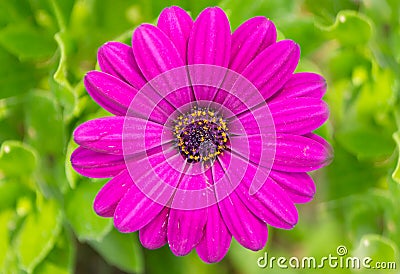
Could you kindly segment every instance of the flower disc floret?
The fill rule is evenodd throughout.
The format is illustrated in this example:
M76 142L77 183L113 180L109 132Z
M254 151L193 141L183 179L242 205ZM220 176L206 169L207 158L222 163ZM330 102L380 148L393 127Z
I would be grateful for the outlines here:
M215 160L218 155L222 154L227 147L228 140L228 130L226 121L212 110L205 108L194 107L192 110L185 114L178 117L174 122L174 134L179 152L189 163L196 162L203 162Z

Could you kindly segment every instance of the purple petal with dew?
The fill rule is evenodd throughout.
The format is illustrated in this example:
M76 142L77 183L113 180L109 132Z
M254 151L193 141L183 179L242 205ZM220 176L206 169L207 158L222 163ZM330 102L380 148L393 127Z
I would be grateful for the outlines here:
M251 212L261 220L275 227L286 229L291 229L297 223L298 219L297 211L293 203L282 188L278 185L269 177L268 178L269 171L246 161L241 159L242 163L230 172L228 176L231 181L241 181L235 191L238 196ZM254 181L259 179L263 179L264 180L260 188L253 195L250 191L250 189L254 183ZM222 167L226 169L228 166L227 157L220 157ZM266 175L263 178L256 176L257 172L262 172ZM242 176L243 172L239 169L243 169L246 171ZM238 156L232 155L233 158Z
M128 84L117 78L109 74L103 72L95 71L91 71L86 74L84 79L84 83L87 90L90 96L102 107L113 114L122 116L126 114L130 104L132 100L137 93L137 89L134 88Z
M227 108L228 109L233 113L239 113L242 111L247 109L246 102L244 102L240 99L234 94L232 94L231 90L227 89L228 90L223 89L225 88L224 83L223 86L218 91L216 95L213 100L215 102L222 105L222 106ZM224 81L230 81L226 79L228 78L224 78ZM231 76L230 75L229 71L227 76Z
M230 57L231 41L231 33L228 19L222 9L215 7L207 8L201 12L194 23L189 39L188 46L188 64L204 64L213 65L221 67L228 67ZM215 75L211 74L212 79L208 79L209 86L198 86L193 87L196 99L199 100L212 100L221 83L226 72L225 70L220 70ZM210 76L208 66L204 66L202 73L197 67L195 71L192 71L189 66L189 72L192 83L205 83L197 78L207 75Z
M174 68L186 65L181 58L177 49L171 40L165 33L155 26L148 24L143 24L134 31L132 42L133 51L139 67L146 78L149 81L162 73Z
M203 236L204 231L204 227L207 221L207 209L185 210L175 209L171 209L168 221L168 229L167 236L169 245L172 253L178 256L182 256L186 255L199 243Z
M98 54L98 62L100 67L103 72L110 74L128 83L138 90L143 86L146 82L137 64L131 47L125 44L118 42L109 42L100 47Z
M166 137L162 139L164 126L153 122L134 117L125 117L118 116L114 117L110 117L100 118L88 121L80 125L74 132L74 141L80 145L86 148L94 151L112 154L122 155L124 152L123 143L125 146L125 153L127 150L131 154L139 153L163 144L172 140L172 136Z
M117 229L121 232L125 233L132 232L136 231L142 228L155 218L159 214L163 208L163 205L156 203L151 199L149 198L134 184L120 201L115 211L114 216L114 224Z
M193 209L195 210L177 209L178 208L194 208L192 203L199 203L202 196L200 195L192 197L193 190L199 190L206 189L209 179L205 174L188 175L190 174L194 174L192 168L196 168L196 165L190 165L188 170L186 171L181 180L178 187L178 190L174 196L168 222L168 241L171 251L178 256L183 256L189 253L200 241L203 237L204 233L204 227L207 221L207 208Z
M326 103L320 99L303 97L304 98L290 98L283 100L275 100L269 103L268 105L274 120L275 128L277 132L296 134L304 134L312 131L319 127L328 119L329 113L328 107Z
M249 160L254 163L261 164L260 162L263 150L263 141L261 135L251 135L247 136L230 136L231 147L232 153L239 155L244 158Z
M275 170L270 172L270 177L284 190L294 203L306 203L312 200L314 196L315 192L315 185L312 178L308 174L304 172L280 172Z
M264 98L265 99L269 98L282 88L283 85L289 80L297 65L300 57L300 50L298 45L294 42L290 40L282 40L270 46L260 53L245 69L242 74L255 85Z
M314 133L311 132L303 135L303 136L307 138L309 138L321 144L327 151L327 158L326 165L329 165L332 161L334 156L334 152L332 146L322 137Z
M98 193L94 201L94 209L96 213L100 216L105 217L112 217L114 214L116 208L121 199L132 186L133 182L129 175L128 171L124 170L104 185Z
M260 219L270 225L278 228L287 229L291 229L298 223L298 212L292 201L281 187L275 183L272 179L268 178L259 190L254 195L250 196L248 190L249 186L245 184L239 186L236 192L240 192L239 196L242 197L243 201L250 210ZM251 183L251 177L244 177L243 181L247 180Z
M200 258L204 261L208 263L215 263L221 261L228 251L231 241L232 237L223 220L220 212L218 207L215 203L214 205L208 207L207 216L207 222L206 226L204 230L204 237L197 246L196 250Z
M125 161L123 156L96 152L82 147L79 147L72 153L71 158L71 163L73 168L80 174L87 177L98 178L106 178L113 177L119 174L122 170L126 169Z
M189 37L193 24L193 20L187 12L181 8L176 6L172 6L164 9L159 16L157 25L171 40L174 44L180 54L180 55L185 64L186 63L187 55L187 46Z
M155 92L160 95L161 101L165 101L164 97L166 96L168 92L176 89L177 84L182 82L189 83L186 70L179 70L175 73L169 71L173 69L184 66L185 64L171 39L160 29L150 24L143 24L136 29L133 35L132 42L133 51L138 64L143 74L148 81L152 81L143 93L151 98L158 96L152 94ZM192 92L190 88L186 88L181 90L177 95L169 99L169 101L164 103L163 107L168 109L172 107L177 108L186 103L192 101ZM152 100L156 103L158 101ZM168 71L168 73L163 73Z
M177 155L175 149L170 149L169 151L159 150L150 154L145 158L129 161L127 164L131 177L135 184L121 200L116 209L114 216L114 223L118 230L122 232L133 232L141 229L157 216L172 197L175 188L181 175L181 172L171 167L171 164L177 166L182 165L183 161L179 154Z
M259 16L250 19L238 27L232 35L232 39L231 58L229 68L238 72L242 72L253 59L262 51L269 46L276 42L276 37L277 35L275 26L271 21L264 17Z
M333 150L330 144L322 137L314 133L306 133L308 134L304 134L303 136L314 140L321 144L328 149L329 153L330 151L329 155L332 156L333 152Z
M164 206L164 209L148 224L139 230L139 235L140 241L145 248L151 249L155 249L159 248L163 246L167 243L167 229L169 213L170 208Z
M314 73L302 72L293 74L291 78L286 82L281 91L276 94L272 100L282 100L287 98L300 97L310 97L314 98L321 99L325 93L327 87L325 79L320 75Z
M223 10L217 7L210 7L212 8L207 8L201 12L194 23L188 44L188 64L208 64L226 67L228 66L229 62L231 43L231 36L229 22Z
M331 156L330 148L310 138L298 135L286 134L279 133L276 137L276 152L274 164L272 168L276 170L288 172L307 172L321 168L329 164Z
M241 245L254 251L262 249L266 244L268 236L268 230L267 225L252 213L245 205L236 193L236 191L232 191L225 199L221 200L218 204L223 220L230 232ZM219 164L213 164L213 178L223 178L228 179L223 175L225 172ZM217 193L217 195L224 196L223 193ZM223 189L219 188L221 192Z
M269 109L267 105L265 104L254 110L243 113L239 115L234 116L229 119L229 130L230 134L242 136L251 135L257 135L261 134L261 132L269 134L274 134L275 130L274 122Z

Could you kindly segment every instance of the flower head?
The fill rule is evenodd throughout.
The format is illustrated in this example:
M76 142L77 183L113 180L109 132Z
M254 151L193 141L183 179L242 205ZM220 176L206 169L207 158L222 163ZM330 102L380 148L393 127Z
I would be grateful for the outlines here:
M89 94L97 103L116 116L92 120L82 124L74 131L74 139L80 146L71 156L72 165L77 172L88 177L112 178L99 192L93 205L97 215L114 218L115 227L122 232L138 231L142 245L152 250L167 244L175 255L183 256L195 248L200 258L207 262L216 262L222 259L228 251L232 236L243 246L252 250L260 250L265 246L268 234L268 225L289 230L297 223L298 217L295 203L306 203L314 197L315 185L307 172L321 168L329 162L331 151L326 141L312 132L328 119L328 108L321 99L326 89L325 80L319 75L312 73L294 73L300 56L299 46L291 40L276 41L276 29L271 21L263 17L256 17L247 21L232 33L225 13L219 7L207 8L194 20L180 7L170 7L161 12L157 26L143 24L134 31L131 46L116 42L108 42L99 49L98 59L101 70L87 73L84 83Z

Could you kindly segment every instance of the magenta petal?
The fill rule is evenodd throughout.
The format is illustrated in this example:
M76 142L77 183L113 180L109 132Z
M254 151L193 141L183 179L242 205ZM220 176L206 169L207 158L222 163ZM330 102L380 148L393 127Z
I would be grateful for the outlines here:
M172 252L173 253L178 256L182 256L186 255L199 243L203 236L203 230L205 225L207 221L207 209L187 210L171 209L168 221L168 232L167 236L169 245Z
M329 155L332 156L333 152L331 145L323 138L320 136L316 134L312 133L306 133L308 134L304 134L303 136L314 140L318 142L324 146L330 151Z
M329 113L328 107L326 103L319 99L313 98L305 98L294 98L279 100L273 100L268 105L274 120L275 128L277 132L297 134L301 135L312 131L319 127L328 119Z
M298 97L309 97L321 99L326 91L326 82L324 78L320 75L314 73L302 72L293 74L291 78L285 84L280 92L276 94L276 100L282 100L287 98Z
M332 147L325 139L320 136L316 134L311 132L303 135L304 137L309 138L321 144L328 152L327 159L327 163L326 165L330 164L333 159L334 152Z
M165 207L152 221L141 229L140 228L139 234L140 240L143 246L149 249L155 249L159 248L163 246L167 243L167 228L169 212L169 208Z
M207 222L204 233L204 237L201 241L196 248L197 253L202 260L208 263L215 263L220 261L225 256L228 251L231 241L231 235L224 222L219 211L218 205L214 204L208 208L207 217Z
M232 144L232 152L236 153L249 160L257 164L260 164L261 157L263 152L266 153L267 149L263 147L263 140L261 136L262 135L253 135L245 136L247 135L243 136L231 136L230 138Z
M142 119L133 117L124 117L119 116L115 117L110 117L100 118L88 121L80 125L74 132L74 138L75 142L86 148L99 152L122 155L124 151L123 146L123 139L126 147L125 152L134 153L144 152L144 151L155 147L161 145L161 138L163 131L163 125ZM125 134L123 135L124 122L125 124ZM167 137L164 142L171 141Z
M186 103L192 101L192 92L190 88L181 89L179 93L169 93L175 90L182 87L181 84L189 85L189 80L185 69L173 70L175 68L181 67L185 65L176 47L169 37L161 30L153 25L143 24L135 30L132 40L132 45L136 60L142 72L148 81L153 79L144 91L146 96L152 99L155 104L160 100L159 107L169 113L171 113L170 109L174 110ZM164 99L168 96L168 102ZM150 87L154 87L154 92ZM170 73L164 73L168 71Z
M225 198L218 203L222 217L226 225L230 232L241 245L254 251L262 249L265 245L268 237L268 230L267 225L252 213L241 200L235 191L233 191ZM219 181L219 178L227 178L224 174L225 172L219 164L213 164L213 175L214 181ZM221 197L225 196L222 192L225 188L219 188L217 195ZM234 184L234 181L229 183ZM225 190L232 190L228 188Z
M298 223L298 213L296 208L293 203L282 188L269 178L268 178L259 190L251 197L248 193L249 185L248 187L245 183L244 186L239 186L237 191L242 193L239 195L244 198L244 202L253 213L263 221L274 227L285 229L291 229Z
M239 116L235 116L230 119L229 124L229 132L233 135L245 136L252 135L258 135L262 133L260 132L271 134L276 131L275 130L273 119L268 116L272 116L269 109L267 105L264 105L254 110L249 111ZM269 123L265 121L272 121ZM262 125L260 122L263 121Z
M164 31L174 44L177 49L178 50L183 61L186 63L187 55L187 46L189 37L193 24L193 20L187 12L181 8L176 6L172 6L164 9L161 13L158 20L157 26L163 31Z
M275 43L277 34L275 26L271 21L264 17L255 17L241 24L232 35L232 44L230 65L230 69L240 73L244 70L247 66L259 53L272 44Z
M298 45L294 42L290 40L282 40L270 46L260 53L246 68L243 72L243 75L255 85L265 99L267 99L273 95L289 80L297 65L300 57L300 50Z
M224 221L230 232L241 245L254 251L261 250L266 244L268 236L268 230L267 225L258 218L253 215L240 199L234 191L226 198L218 203Z
M96 119L88 121L80 125L74 132L74 141L78 144L88 149L94 150L94 151L112 154L122 154L123 151L122 146L122 135L124 120L125 117L119 116L114 117L109 117Z
M129 189L129 190L119 203L115 211L114 216L114 224L116 228L120 231L125 233L132 232L136 231L142 228L155 218L160 212L163 208L163 206L157 203L156 203L139 190L135 184Z
M235 191L236 193L251 212L261 220L275 227L286 229L292 229L298 220L298 216L296 208L293 203L281 187L268 177L268 170L264 168L248 163L245 160L241 159L242 163L237 165L236 169L231 171L228 175L231 182L240 181L240 183ZM263 181L259 189L253 194L250 193L251 186L255 183L254 180L260 180L262 176L256 176L257 171L265 174ZM228 157L220 157L221 163L226 170L230 164ZM238 156L232 155L230 156L234 158ZM245 172L242 172L243 168Z
M95 178L103 178L114 177L126 168L125 162L123 156L101 153L93 151L80 147L72 153L71 158L71 163L73 168L80 174L84 176Z
M143 24L136 29L133 35L132 42L133 51L138 64L142 72L148 81L149 81L158 75L171 69L185 65L176 47L166 34L158 28L149 24Z
M273 180L284 189L294 203L306 203L312 200L315 193L315 185L311 177L307 173L303 172L299 173L293 172L279 172L275 170L271 171L270 175Z
M171 167L170 162L175 167L181 166L182 159L180 155L176 155L176 151L171 149L169 153L162 150L147 157L137 160L133 159L128 164L128 169L132 178L135 183L127 193L121 200L116 209L114 216L114 223L118 230L122 232L133 232L141 229L156 217L170 200L174 189L171 190L168 186L176 188L181 172Z
M116 77L121 79L130 84L135 88L139 90L146 82L137 64L131 47L125 44L118 42L109 42L100 47L98 54L98 62L100 67L103 72L110 74Z
M200 13L193 26L188 45L188 64L209 64L227 67L229 62L231 43L231 38L229 22L223 10L217 7L210 8L207 8Z
M103 186L96 196L94 203L94 209L96 213L100 216L105 217L112 217L114 214L116 208L122 197L123 197L133 184L131 179L127 170L125 170L116 176Z
M277 134L276 139L276 154L273 169L288 172L307 172L321 168L329 164L331 159L331 153L330 148L312 139L303 136L287 134Z
M207 208L196 209L192 210L171 208L168 223L168 241L171 251L178 256L183 256L187 254L199 243L203 236L204 231L204 227L207 221ZM173 199L172 206L181 205L185 205L189 206L193 201L188 200L192 198L189 193L193 190L201 190L206 188L206 177L202 175L185 175L181 181L178 190ZM180 192L184 190L189 190L187 192Z
M133 98L137 94L137 90L128 84L117 78L111 75L102 72L96 71L92 71L87 73L84 79L84 83L87 90L91 97L101 106L108 111L116 115L125 115Z
M207 8L201 12L194 23L189 39L188 46L188 64L207 64L222 67L228 67L230 57L231 39L231 35L229 22L224 12L219 7L215 7L211 8ZM209 67L210 66L204 66L203 71L198 67L193 71L189 68L190 77L193 83L200 83L205 81L199 80L205 75L211 79L207 79L208 86L198 86L193 88L197 100L212 100L214 97L225 75L226 71L222 69L215 71L218 73L211 73Z

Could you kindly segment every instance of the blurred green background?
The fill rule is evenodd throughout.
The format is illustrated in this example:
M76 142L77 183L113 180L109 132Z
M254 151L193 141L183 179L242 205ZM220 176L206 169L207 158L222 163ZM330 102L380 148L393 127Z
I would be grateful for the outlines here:
M257 259L267 251L269 256L300 257L314 255L317 259L330 254L337 257L336 248L344 244L352 256L369 256L375 261L395 261L399 269L400 221L400 173L398 149L400 145L400 2L396 0L299 0L252 0L242 1L232 0L172 1L150 0L0 0L0 273L195 273L308 273L312 270L258 268ZM143 22L154 22L162 8L174 4L179 5L191 12L193 18L206 6L220 5L227 13L233 30L242 22L256 15L265 16L273 20L279 31L279 38L291 38L301 45L302 57L298 71L314 71L324 75L328 83L328 91L325 98L331 109L330 119L318 132L330 141L334 148L335 158L330 166L313 174L318 191L312 203L298 206L300 217L298 225L291 231L270 229L270 238L264 251L252 252L244 249L234 241L226 258L218 264L208 265L202 262L194 252L185 257L174 257L167 247L154 251L144 250L138 242L137 234L120 234L113 228L111 220L97 217L92 210L93 197L106 180L92 180L79 176L70 168L69 155L76 146L71 140L72 131L80 122L107 115L87 95L82 82L83 74L95 68L97 48L111 39L129 43L133 28ZM333 269L327 268L313 272L326 273L364 273L359 271L342 268ZM369 270L365 273L398 273L398 270Z

